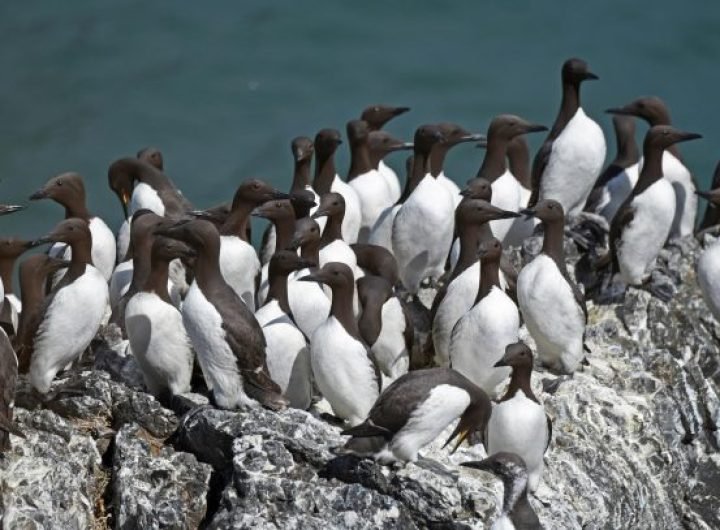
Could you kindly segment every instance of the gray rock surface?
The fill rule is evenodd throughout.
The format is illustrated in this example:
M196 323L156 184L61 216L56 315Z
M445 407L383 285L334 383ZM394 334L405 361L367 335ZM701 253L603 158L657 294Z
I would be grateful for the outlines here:
M294 410L275 413L260 408L234 413L213 409L203 395L190 394L174 400L172 412L143 391L133 358L113 329L107 329L84 362L54 383L52 398L42 407L23 382L18 395L18 422L28 439L13 438L14 449L0 459L0 499L4 527L37 528L169 527L178 528L486 528L496 517L503 486L489 474L457 466L460 462L485 456L481 447L462 447L452 456L442 446L451 429L424 451L418 462L401 467L381 467L368 460L334 456L333 448L343 443L339 427L311 413ZM554 435L540 489L529 499L547 529L708 529L720 527L720 401L717 394L720 381L720 329L701 300L693 267L701 248L693 239L671 243L660 255L658 278L676 293L668 304L641 290L630 288L624 296L600 291L603 282L587 283L588 291L599 303L589 302L588 365L549 394L542 391L543 380L557 378L538 365L532 384L554 422ZM541 249L536 237L511 254L518 267ZM417 303L413 317L418 326L418 349L428 338L427 312ZM567 240L568 263L581 279L587 271L572 242ZM586 224L576 229L586 241L593 234ZM422 291L421 301L426 307L433 293Z

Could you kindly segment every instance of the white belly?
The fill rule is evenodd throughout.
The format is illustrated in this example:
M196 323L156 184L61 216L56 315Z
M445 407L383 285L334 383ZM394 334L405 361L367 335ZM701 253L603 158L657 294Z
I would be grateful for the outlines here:
M611 222L617 211L624 201L630 194L638 179L638 165L637 163L629 167L619 173L609 181L603 190L603 196L601 201L596 209L596 213L598 213Z
M312 337L314 332L322 323L326 321L330 312L331 302L321 286L317 283L313 282L297 281L296 280L309 274L308 268L297 272L288 283L288 302L295 321L298 327L308 338Z
M183 321L194 349L208 387L212 391L216 402L221 408L228 409L254 405L255 401L247 397L244 391L242 379L238 369L235 355L226 341L226 336L222 326L222 318L216 309L207 299L197 284L193 282L183 303L182 312Z
M341 231L344 239L349 245L357 242L361 224L362 217L360 200L355 190L338 176L336 175L331 186L331 191L342 195L346 204L346 209L342 224Z
M142 371L145 383L151 393L158 397L167 389L174 395L189 392L193 366L193 354L188 336L185 330L180 312L172 305L165 302L154 293L140 292L132 297L127 304L125 314L125 324L131 348Z
M661 179L633 199L632 205L634 213L632 221L623 229L618 244L617 255L620 272L624 281L629 284L634 285L640 284L650 272L660 251L664 245L670 233L674 216L675 198L672 187L665 179Z
M431 390L428 396L412 413L406 424L392 439L389 449L397 460L407 462L416 460L418 451L438 437L449 424L463 414L470 403L470 395L464 390L455 386L443 384L435 387Z
M255 287L256 277L261 268L259 259L254 249L250 244L235 236L221 236L221 242L219 262L222 275L226 281L251 311L255 311Z
M411 293L416 293L422 280L429 276L436 279L444 272L444 265L451 245L454 225L454 204L449 192L430 175L426 175L399 210L393 224L392 239L392 246L397 260L400 277L406 289Z
M494 287L488 295L470 309L457 323L452 333L449 349L451 366L492 396L496 396L498 388L511 373L508 367L494 368L494 364L502 358L508 345L517 342L520 323L518 309L509 297L500 288Z
M393 203L391 195L391 191L382 175L375 169L358 176L348 183L355 191L360 201L361 211L361 224L358 241L362 243L367 242L370 231L385 208L390 207Z
M117 236L117 240L116 261L125 261L125 260L129 246L130 238L130 229L131 223L129 219L125 219L118 230Z
M542 176L539 199L555 199L562 204L565 215L575 215L581 211L605 161L606 145L602 129L579 108L575 114L552 145L552 151Z
M582 310L576 301L571 288L553 260L545 254L541 254L523 268L518 276L517 291L519 306L527 328L536 343L539 357L545 365L570 373L576 369L583 357L583 337L585 326L585 318Z
M79 357L96 335L106 311L109 296L107 283L101 273L92 266L88 265L84 274L68 285L57 292L44 315L36 336L30 369L30 380L33 387L41 393L47 393L56 373Z
M367 355L364 345L349 335L335 317L331 316L313 334L311 342L311 361L313 374L319 390L331 405L335 415L347 421L352 425L356 425L365 420L379 393L378 383L373 366Z
M479 289L479 277L480 265L478 261L464 271L449 284L445 296L438 306L432 326L432 335L435 353L435 362L440 366L449 366L450 360L450 341L453 329L460 318L468 312L473 305Z
M543 406L526 397L522 391L518 390L514 397L495 405L487 428L487 440L488 456L500 452L512 452L520 456L526 463L528 474L528 488L531 493L537 489L543 471L543 460L548 438L547 418Z
M145 183L140 182L135 185L132 195L129 207L129 214L131 215L141 209L148 209L160 216L165 216L165 207L159 195L152 187Z
M391 382L407 372L409 367L409 353L406 347L404 334L406 322L401 303L397 297L393 296L383 304L381 311L381 320L382 324L380 333L374 344L371 346L371 350L382 373L388 378L388 382Z
M368 242L371 244L380 246L392 252L392 232L394 220L401 206L399 205L394 205L387 208L381 213L371 231Z
M713 314L716 320L720 321L720 243L715 243L702 252L698 260L697 265L697 280L700 287L703 298Z
M283 394L294 408L307 409L311 403L313 389L309 347L305 338L289 317L281 310L277 301L273 300L258 310L256 317L261 325L267 343L266 358L268 369L271 377L280 387Z
M494 181L491 186L492 190L492 204L504 210L513 211L518 211L520 205L521 187L513 175L507 169L504 174ZM490 221L490 225L493 235L503 243L503 246L517 246L522 243L522 239L519 239L519 235L512 233L512 229L515 223L521 224L525 224L525 221L519 218L515 218Z
M676 209L670 236L672 238L683 237L688 236L693 234L696 220L698 205L695 184L693 183L692 176L687 167L670 152L665 151L663 155L662 164L664 176L671 184L675 193L676 203Z
M396 172L391 168L382 160L380 160L378 166L378 170L385 181L388 187L390 194L390 200L394 203L400 198L402 190Z
M460 194L460 189L454 181L447 177L443 171L438 175L437 180L448 192L450 195L453 203L453 207L456 207L458 205L462 198Z

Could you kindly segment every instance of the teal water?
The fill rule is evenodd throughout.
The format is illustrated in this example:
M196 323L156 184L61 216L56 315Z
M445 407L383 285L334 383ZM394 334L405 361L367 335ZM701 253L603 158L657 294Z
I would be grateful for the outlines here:
M86 177L91 209L117 227L121 217L121 207L106 185L108 163L150 144L163 149L168 173L197 206L208 206L230 198L238 182L253 175L285 188L293 170L288 142L296 135L310 135L327 126L339 128L373 102L412 106L412 112L391 123L388 130L409 140L416 124L450 120L480 132L497 113L513 113L550 126L559 104L559 67L571 55L585 58L601 80L583 86L583 106L610 134L610 117L601 110L653 93L667 100L676 126L703 134L705 139L681 146L686 161L703 185L707 185L718 156L720 137L717 92L720 82L719 2L713 1L679 2L675 0L580 2L566 0L550 2L275 2L267 1L223 2L58 1L3 2L0 8L0 201L26 203L27 196L50 177L62 171L77 170ZM63 214L58 206L43 202L1 221L0 233L35 236L45 233ZM478 170L483 151L461 145L448 159L448 174L463 183ZM338 168L345 169L348 154L341 152ZM389 164L402 169L402 156L395 156ZM614 151L614 137L608 136L610 157Z

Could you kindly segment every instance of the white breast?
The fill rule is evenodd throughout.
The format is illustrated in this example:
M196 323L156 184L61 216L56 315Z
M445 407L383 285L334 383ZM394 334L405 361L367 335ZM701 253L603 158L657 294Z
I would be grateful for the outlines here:
M659 252L665 244L671 229L675 211L675 197L672 186L665 179L661 179L633 199L632 206L634 215L632 221L622 230L617 250L618 263L623 280L628 284L637 285L650 273Z
M608 182L603 191L603 196L601 201L595 211L611 222L617 211L624 201L630 194L638 179L638 164L636 163L620 172Z
M402 192L399 180L395 171L391 168L382 160L380 160L378 166L378 171L385 180L389 190L390 190L390 198L393 204L400 198Z
M432 326L432 335L435 353L435 362L440 366L449 366L450 358L449 350L452 331L459 319L470 310L473 305L479 289L479 273L480 265L478 261L464 271L448 285L445 296L438 306Z
M433 388L426 399L413 410L407 422L403 427L392 439L389 449L399 461L409 462L416 461L418 451L438 437L448 425L462 415L469 405L471 400L467 391L455 386L443 384Z
M449 192L430 175L426 175L399 210L393 224L392 245L398 264L401 280L409 293L416 293L422 280L429 276L436 279L444 272L445 261L451 245L454 225L454 204Z
M566 215L575 215L581 211L605 161L606 145L602 129L579 108L552 145L552 150L541 180L540 199L554 199L561 203Z
M676 208L670 238L684 237L693 234L694 230L698 207L696 189L691 173L684 164L668 151L663 152L662 164L664 177L671 183L674 190L676 199Z
M341 229L343 238L349 245L357 242L361 224L362 217L360 200L355 190L338 176L336 175L331 186L331 191L341 194L345 201L346 210Z
M299 329L304 333L306 337L312 337L314 332L322 323L326 321L330 312L331 302L320 285L314 282L296 281L300 278L309 275L309 269L304 269L295 273L288 283L288 302L295 321Z
M536 343L540 359L547 366L570 374L576 369L583 357L583 337L585 326L585 318L582 309L575 300L572 289L553 260L545 254L541 254L523 268L518 276L517 291L519 306L527 328Z
M528 472L528 488L531 493L537 489L543 471L543 456L547 447L548 435L547 419L543 406L526 397L520 389L513 398L495 405L487 429L487 440L488 456L500 452L510 452L515 453L525 460Z
M92 217L90 221L89 226L92 238L92 260L94 265L103 275L108 282L110 278L116 262L116 242L113 233L102 219L98 217Z
M388 379L388 383L394 380L407 372L409 367L409 353L406 347L404 333L406 325L405 315L398 297L392 296L383 305L381 311L381 331L371 349L379 368Z
M30 380L33 387L41 393L47 393L57 372L73 361L86 349L97 332L103 318L108 302L108 289L107 282L99 271L89 264L84 274L68 285L59 290L46 310L36 335L30 370Z
M235 236L221 236L221 243L219 261L221 272L225 280L238 295L251 311L255 311L255 287L256 277L261 268L260 262L254 249L250 244Z
M515 212L520 208L521 186L509 170L508 170L491 184L492 192L492 204L502 209ZM519 246L522 242L518 235L511 233L513 226L515 222L523 223L522 219L511 219L498 220L490 221L490 225L493 235L503 243L503 246Z
M334 316L330 316L313 334L311 342L311 361L313 374L319 390L332 407L335 415L347 421L352 425L356 425L364 421L379 394L379 390L374 368L368 356L364 345L347 333L342 325Z
M154 293L141 292L134 295L128 302L125 313L125 324L131 348L142 371L145 383L151 393L159 397L166 389L174 395L189 392L193 366L193 354L188 336L185 329L180 312L172 305L165 302Z
M697 278L703 298L713 314L716 320L720 321L720 243L714 243L711 247L706 248L700 256L697 263Z
M520 323L518 309L510 298L499 288L493 287L490 293L468 311L457 323L452 332L449 349L451 366L492 396L496 396L498 388L511 373L508 367L494 368L494 364L503 357L507 345L517 342Z
M372 229L371 230L368 242L375 245L381 246L392 252L392 228L395 217L401 206L399 205L394 205L387 208L381 213Z
M232 409L245 406L252 406L256 402L245 395L241 376L238 369L235 355L226 341L226 336L222 326L222 317L201 291L196 282L193 282L183 303L182 312L183 321L194 349L208 387L213 393L214 398L219 407L226 409Z
M271 377L280 387L284 396L288 398L293 408L307 409L311 404L313 389L309 347L303 335L288 316L282 310L276 300L273 300L258 310L256 317L261 325L267 343L266 354L267 365Z
M262 265L268 262L276 250L276 231L274 225L270 225L269 227L267 240L261 250L260 256ZM306 186L305 190L310 192L314 195L315 206L310 209L310 214L313 214L317 209L320 202L319 197L311 186ZM323 217L316 220L320 227L320 231L322 232L326 218Z
M140 182L135 185L131 199L129 209L130 216L140 209L148 209L160 216L165 216L165 207L157 191L147 184Z
M130 227L131 223L129 219L125 219L118 230L117 239L116 261L124 260L126 256L129 247L130 237Z
M127 260L117 265L110 279L109 296L109 301L112 309L114 310L118 302L127 291L132 280L133 272L133 260Z
M361 226L358 238L359 242L363 243L368 241L370 231L385 208L390 207L393 203L391 195L391 191L382 175L378 171L374 169L354 178L348 183L356 192L360 201L361 211Z
M454 181L449 178L445 175L443 170L437 177L437 181L447 190L451 197L453 202L453 207L457 207L462 198L460 194L460 189Z

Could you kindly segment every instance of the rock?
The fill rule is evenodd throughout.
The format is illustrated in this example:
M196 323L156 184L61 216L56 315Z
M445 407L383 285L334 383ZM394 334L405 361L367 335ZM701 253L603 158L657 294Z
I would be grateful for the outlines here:
M163 407L152 395L142 392L136 392L126 387L115 384L113 388L113 417L115 426L119 427L125 423L135 422L148 431L152 436L164 439L170 436L177 429L178 419L173 412Z
M113 458L113 513L115 521L115 528L131 530L138 529L175 529L198 528L206 513L211 466L198 462L193 455L177 451L162 445L162 441L155 438L137 424L131 423L123 426L117 433Z
M91 437L80 433L66 421L49 411L28 412L18 408L16 416L27 439L13 438L13 448L0 459L0 484L3 528L58 528L83 530L95 526L95 511L100 500L104 486L100 455Z

